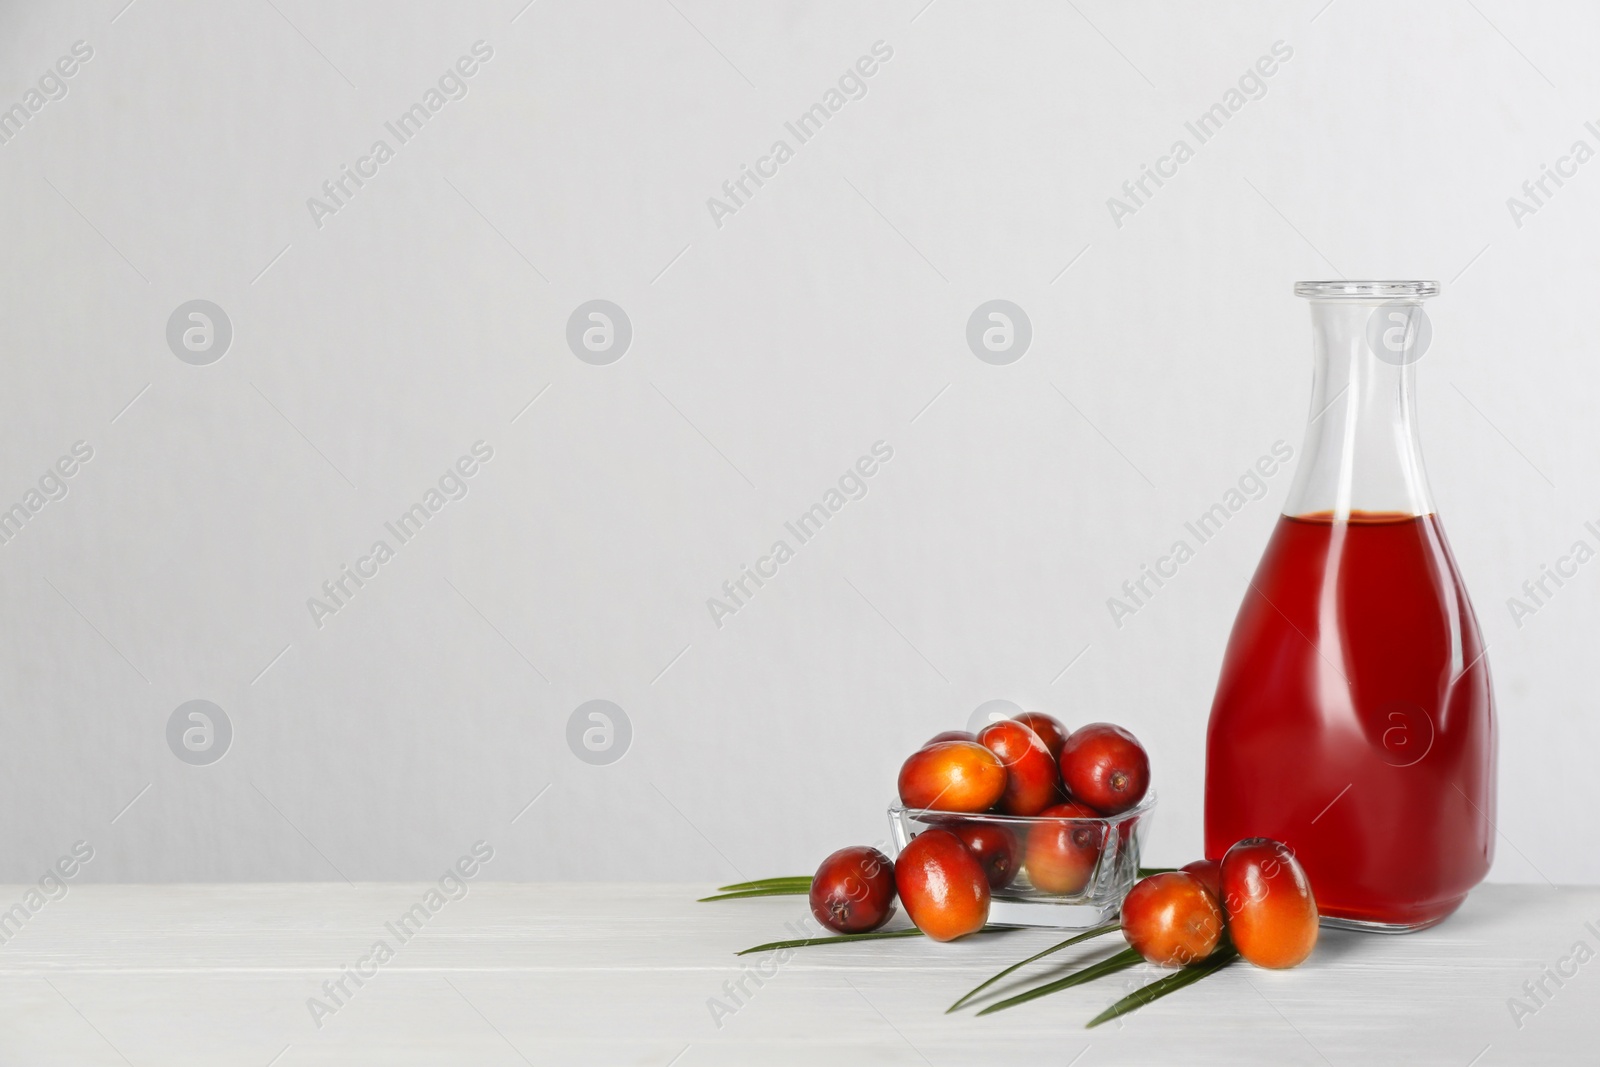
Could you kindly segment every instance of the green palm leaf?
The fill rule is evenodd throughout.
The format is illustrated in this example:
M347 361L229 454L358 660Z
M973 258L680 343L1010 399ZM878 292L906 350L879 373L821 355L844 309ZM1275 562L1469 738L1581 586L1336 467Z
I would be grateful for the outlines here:
M773 950L855 941L922 936L922 931L915 928L886 931L878 931L771 942L740 951L736 955L744 955Z
M946 1013L952 1013L985 989L1026 965L1053 953L1099 936L1115 931L1120 928L1118 924L1114 923L1092 929L1069 938L1004 969L971 990L948 1008Z
M1155 981L1124 997L1086 1024L1086 1028L1092 1028L1121 1015L1128 1013L1176 990L1199 980L1223 968L1238 958L1239 954L1231 944L1224 944L1205 960L1187 966L1174 973Z
M923 936L923 931L913 928L829 936L772 942L747 949L735 954L743 955L786 948L795 948L855 941ZM1009 932L1015 928L1005 927L985 926L970 936L982 934L1001 934Z
M1022 1003L1126 969L1143 961L1137 950L1127 948L1095 964L1090 965L1062 978L1039 985L1022 993L990 1005L979 1011L977 1015L985 1015L1009 1008Z
M769 888L780 885L786 886L795 885L802 885L809 887L813 878L809 876L780 876L726 885L718 887L718 892L730 892L753 889Z
M770 896L784 896L809 895L809 885L789 887L777 886L721 893L703 898L698 898L696 902L702 902Z

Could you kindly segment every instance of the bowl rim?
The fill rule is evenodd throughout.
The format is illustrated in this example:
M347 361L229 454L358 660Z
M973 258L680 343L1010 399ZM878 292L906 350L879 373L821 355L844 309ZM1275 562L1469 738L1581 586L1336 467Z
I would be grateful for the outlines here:
M1018 816L987 812L959 812L909 808L896 799L889 807L889 814L894 817L905 817L921 822L932 822L936 819L969 821L1027 827L1039 824L1072 823L1085 823L1110 826L1116 826L1147 814L1155 807L1157 799L1156 791L1150 788L1136 806L1116 815L1072 818L1032 816Z

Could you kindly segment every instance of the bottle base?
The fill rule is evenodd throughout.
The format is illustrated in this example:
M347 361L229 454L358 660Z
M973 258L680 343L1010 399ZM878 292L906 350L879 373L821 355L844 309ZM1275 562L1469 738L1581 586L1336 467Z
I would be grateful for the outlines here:
M1409 921L1390 922L1372 919L1326 914L1321 915L1319 924L1323 927L1369 933L1392 934L1408 934L1428 929L1442 922L1457 910L1465 899L1464 895L1444 906L1443 910L1429 916Z

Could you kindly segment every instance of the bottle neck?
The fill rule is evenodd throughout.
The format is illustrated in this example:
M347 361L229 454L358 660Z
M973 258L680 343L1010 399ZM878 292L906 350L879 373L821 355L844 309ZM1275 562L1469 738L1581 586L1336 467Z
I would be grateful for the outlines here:
M1426 350L1426 324L1419 301L1314 300L1310 303L1313 329L1314 375L1310 415L1294 482L1283 512L1289 515L1327 514L1341 522L1357 512L1418 516L1432 513L1433 507L1416 430L1415 401L1415 362Z

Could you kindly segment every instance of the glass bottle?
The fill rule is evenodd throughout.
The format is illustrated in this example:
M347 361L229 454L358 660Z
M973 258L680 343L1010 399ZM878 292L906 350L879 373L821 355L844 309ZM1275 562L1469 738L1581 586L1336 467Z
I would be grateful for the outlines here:
M1428 490L1415 417L1415 369L1432 338L1421 301L1438 293L1436 282L1298 282L1294 291L1311 302L1315 366L1310 419L1290 496L1242 602L1225 655L1208 728L1204 853L1216 860L1237 840L1261 835L1292 847L1309 875L1325 924L1393 932L1422 929L1446 918L1488 871L1493 853L1496 744L1491 684L1481 634Z

